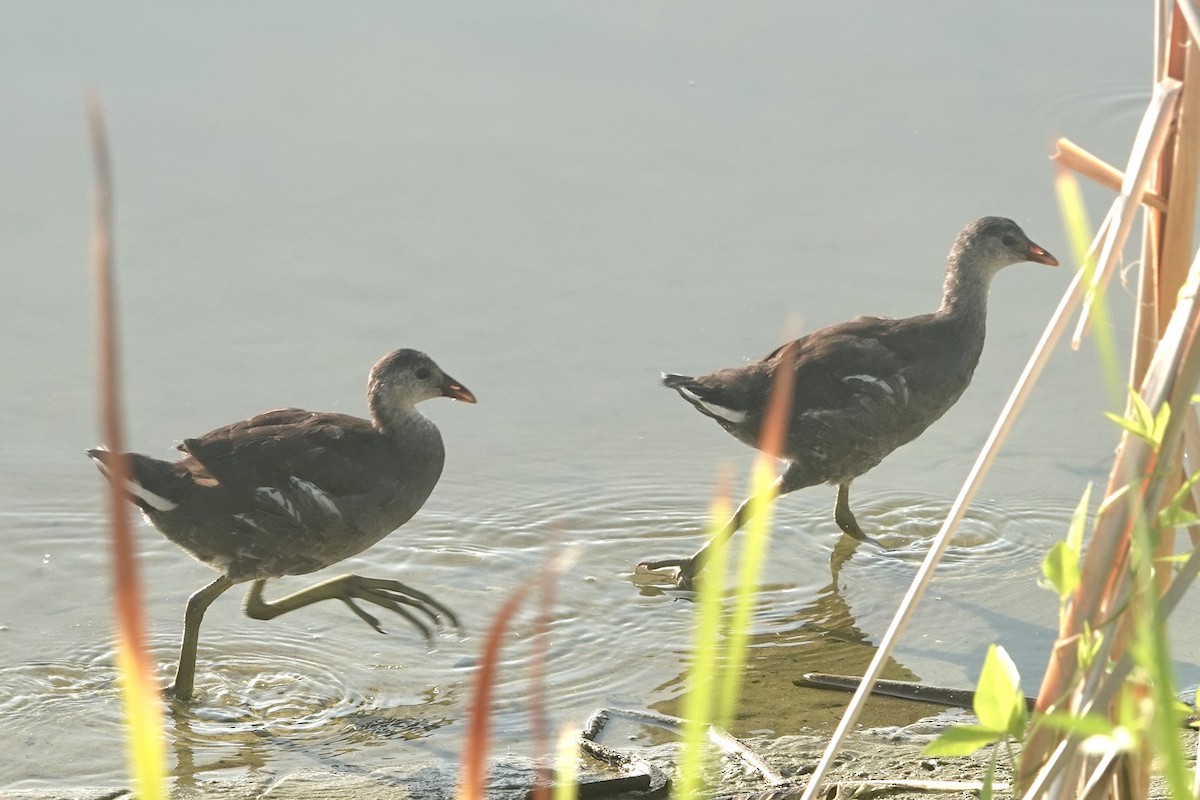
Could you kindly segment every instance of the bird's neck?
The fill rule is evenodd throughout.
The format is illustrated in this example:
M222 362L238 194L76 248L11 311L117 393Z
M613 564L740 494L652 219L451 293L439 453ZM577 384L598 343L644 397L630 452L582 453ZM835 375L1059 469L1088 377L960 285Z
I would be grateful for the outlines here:
M415 406L410 404L397 404L385 402L378 396L373 395L368 398L372 423L377 430L394 437L403 436L415 430L423 429L432 426L432 422L417 410Z
M989 271L961 269L957 261L953 260L948 265L944 279L942 303L937 313L941 317L961 322L982 329L985 324L987 300L992 276Z

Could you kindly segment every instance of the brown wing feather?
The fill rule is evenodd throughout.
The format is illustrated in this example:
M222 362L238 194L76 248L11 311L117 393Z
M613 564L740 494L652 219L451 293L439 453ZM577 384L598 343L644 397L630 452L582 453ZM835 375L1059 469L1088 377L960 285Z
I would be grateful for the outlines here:
M354 496L365 486L375 486L375 477L383 470L393 471L404 455L390 438L380 435L367 420L340 414L311 412L301 409L279 409L211 431L200 437L186 440L180 447L222 484L252 489L263 486L283 486L292 477L308 481L335 497Z

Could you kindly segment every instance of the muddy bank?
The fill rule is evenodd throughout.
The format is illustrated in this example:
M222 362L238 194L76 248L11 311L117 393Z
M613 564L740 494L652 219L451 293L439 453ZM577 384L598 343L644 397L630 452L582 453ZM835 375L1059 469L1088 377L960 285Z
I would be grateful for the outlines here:
M853 733L826 782L826 796L949 797L976 797L976 793L966 788L944 788L931 795L931 790L942 782L965 782L982 780L990 754L986 750L968 758L930 758L921 754L924 745L948 724L968 718L961 712L949 712L907 726L868 729ZM172 783L171 796L177 800L298 800L353 797L360 800L453 800L458 770L447 764L418 764L404 769L329 771L303 771L283 776L264 777L240 775L209 779L178 779ZM780 800L798 795L827 742L824 737L799 735L744 740L784 781L774 785L743 760L713 751L713 769L709 776L710 797L720 800ZM580 761L581 773L592 785L584 796L627 799L669 796L662 778L673 776L680 745L673 743L639 749L636 753L653 767L653 774L634 791L611 793L617 773L592 760ZM494 759L488 796L496 800L523 800L532 786L533 764L526 759ZM129 790L112 787L0 791L4 800L132 800ZM885 784L889 781L918 781L930 784L928 790ZM1000 757L996 780L1008 782L1010 772L1005 758ZM1195 753L1196 732L1186 731L1190 752ZM1151 796L1167 796L1161 788Z

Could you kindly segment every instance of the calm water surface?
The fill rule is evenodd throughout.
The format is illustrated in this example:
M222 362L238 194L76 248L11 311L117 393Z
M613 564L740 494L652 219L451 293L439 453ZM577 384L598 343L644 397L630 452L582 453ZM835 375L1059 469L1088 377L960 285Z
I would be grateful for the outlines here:
M460 612L468 633L426 646L396 619L382 637L331 602L265 624L242 616L235 592L211 607L202 630L195 706L169 719L172 768L184 783L274 775L305 767L383 766L457 757L480 637L498 604L561 547L573 548L577 564L560 581L546 672L553 725L576 724L599 705L672 708L685 670L693 604L630 581L637 560L692 552L721 469L745 476L753 454L656 384L658 370L705 371L769 352L783 336L864 313L915 314L936 305L944 255L960 226L983 213L1014 216L1037 242L1064 258L1046 154L1061 134L1121 164L1148 94L1149 11L1118 4L1016 2L960 9L919 1L874 12L851 4L471 3L438 5L160 7L30 4L9 8L0 33L0 247L3 392L0 396L0 787L119 784L124 780L101 481L81 452L95 442L86 255L89 173L82 115L82 91L94 85L105 100L115 156L126 402L131 446L164 457L178 440L280 404L363 414L366 369L395 346L421 347L478 394L479 406L427 403L447 442L447 471L422 513L345 569L412 582ZM943 421L855 485L858 518L894 549L850 548L832 524L832 489L812 488L779 502L777 536L756 609L742 732L828 728L843 700L791 684L805 670L862 670L1070 273L1021 264L998 278L984 359L971 390ZM968 687L989 642L1003 641L1034 689L1054 627L1054 599L1034 587L1041 553L1059 536L1086 481L1103 479L1112 444L1092 351L1058 355L897 655L892 675ZM153 650L164 684L172 676L185 598L213 575L144 525L138 530ZM507 644L495 719L499 752L527 752L532 614L519 618ZM1196 645L1179 641L1183 681L1198 678ZM1128 291L1114 287L1119 335L1128 327ZM312 577L277 582L276 595L304 586Z

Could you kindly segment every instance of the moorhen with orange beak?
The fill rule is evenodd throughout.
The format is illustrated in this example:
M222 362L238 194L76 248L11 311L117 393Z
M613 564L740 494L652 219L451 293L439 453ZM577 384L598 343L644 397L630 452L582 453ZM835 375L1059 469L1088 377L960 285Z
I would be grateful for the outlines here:
M1059 263L1048 251L1033 243L1013 220L999 217L985 217L968 224L958 235L948 255L941 306L935 312L903 319L865 317L823 328L778 348L760 361L698 377L664 373L662 382L742 442L759 448L773 385L780 370L791 370L792 398L780 456L787 464L768 499L823 482L838 487L833 518L843 532L861 541L874 541L861 530L848 504L851 482L880 463L893 450L914 439L952 407L969 384L984 346L987 297L992 276L1008 265L1028 261L1054 266ZM705 563L709 549L726 541L749 517L751 500L746 500L720 532L690 558L643 562L637 571L675 568L679 585L687 587Z
M371 420L335 413L312 412L294 408L273 410L185 441L178 447L187 455L176 463L129 453L127 495L164 536L222 574L189 598L180 657L172 692L179 701L192 697L199 630L207 606L236 583L252 582L243 607L249 617L266 620L322 600L339 599L375 630L384 632L380 622L354 602L368 602L399 614L428 638L431 624L459 625L452 611L431 597L398 581L346 574L269 603L261 596L267 579L310 573L360 553L409 520L421 508L440 478L445 453L438 427L414 407L421 401L444 396L474 404L475 395L440 369L425 353L401 348L380 359L370 371L367 394ZM101 449L87 451L107 477L114 477L114 454Z

